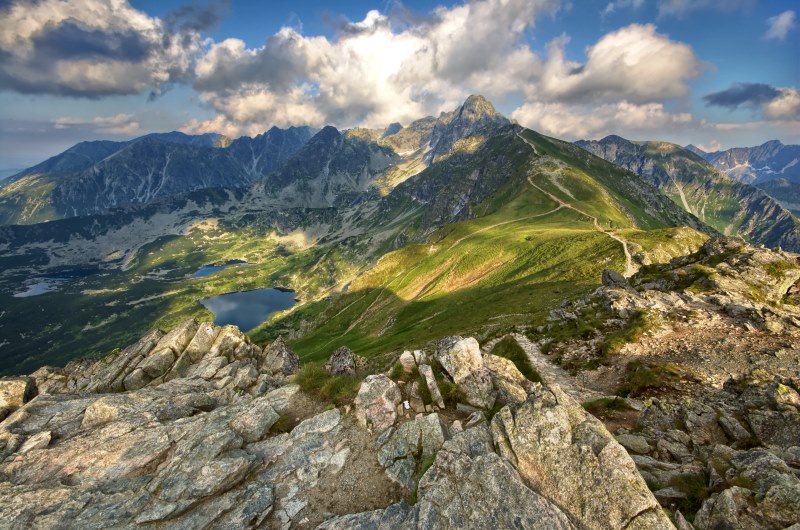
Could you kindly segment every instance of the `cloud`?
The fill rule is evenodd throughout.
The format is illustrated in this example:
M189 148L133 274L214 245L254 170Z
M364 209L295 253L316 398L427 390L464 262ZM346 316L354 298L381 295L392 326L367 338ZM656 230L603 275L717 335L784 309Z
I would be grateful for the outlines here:
M186 78L205 46L197 29L211 19L195 8L172 15L169 22L154 18L130 6L126 0L42 0L35 2L17 0L0 9L0 17L3 21L0 31L0 88L22 93L62 95L95 98L107 95L139 93L146 90L158 92L164 86Z
M752 9L758 0L658 0L658 8L659 16L668 16L681 17L693 11L704 10L713 10L725 12L729 12Z
M747 107L760 109L765 120L772 121L795 121L800 120L800 90L794 87L778 88L765 84L738 83L725 90L709 94L703 97L707 105L712 105L724 107L734 110L740 107Z
M616 103L597 106L579 106L560 103L547 103L539 102L527 103L513 112L512 117L525 126L558 137L572 140L599 137L614 133L635 137L642 134L650 134L654 131L660 131L685 127L694 121L689 113L671 113L660 103L637 104L625 101Z
M553 41L549 46L548 57L540 85L536 87L544 96L565 101L596 101L625 100L640 103L680 97L688 94L688 82L702 71L702 65L688 45L673 41L657 32L655 26L634 24L603 36L595 45L586 49L587 60L584 65L565 60L564 46L568 43L566 37Z
M52 126L56 129L72 129L79 128L93 132L123 135L131 135L140 131L140 123L134 119L133 114L121 114L113 116L100 116L89 120L72 117L62 117L55 119Z
M725 90L705 95L703 98L707 106L720 106L735 109L741 106L754 106L766 103L777 97L780 93L777 89L769 85L760 83L737 83Z
M541 70L541 60L525 43L526 32L533 28L538 16L554 12L559 4L555 0L475 0L449 8L439 7L426 17L410 15L407 11L394 9L387 15L371 10L360 22L337 21L337 37L305 36L294 28L285 27L269 37L262 48L248 48L240 39L229 39L213 45L196 66L194 86L201 94L201 101L224 117L226 130L238 125L242 131L297 123L382 126L395 121L405 122L456 105L471 92L479 92L496 99L517 91ZM200 126L224 123L216 118Z
M800 121L800 90L795 88L780 89L779 95L764 105L763 110L764 117L769 120L777 120Z
M403 123L457 106L469 93L480 93L492 99L521 98L527 102L616 104L622 102L640 105L686 96L689 82L704 68L690 47L658 33L655 26L635 24L606 35L587 49L585 63L568 61L564 51L566 36L552 41L544 58L529 47L528 38L540 18L554 13L560 6L555 0L472 0L449 8L439 7L425 17L394 9L387 14L372 10L360 21L335 20L335 37L307 36L295 28L283 27L259 48L248 48L241 39L228 39L212 45L195 67L193 84L203 104L219 114L210 120L186 123L186 130L223 130L228 134L235 130L245 133L262 131L270 126L295 124L381 127L396 121Z
M778 15L768 19L769 28L764 35L765 40L766 39L784 40L790 31L796 27L796 12L788 10Z
M631 8L638 9L644 4L644 0L616 0L608 3L605 7L601 12L602 15L609 15L621 9Z
M723 149L722 145L717 139L713 139L707 144L696 144L696 147L703 151L707 153L712 153L717 152Z

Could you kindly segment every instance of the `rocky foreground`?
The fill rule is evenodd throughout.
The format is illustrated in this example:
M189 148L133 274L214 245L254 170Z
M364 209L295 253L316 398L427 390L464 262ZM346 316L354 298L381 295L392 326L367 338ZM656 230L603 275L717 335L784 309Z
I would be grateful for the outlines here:
M64 368L42 368L29 377L0 379L0 528L360 528L699 529L800 529L800 389L795 341L800 324L793 300L800 272L783 254L711 242L697 255L664 269L644 270L630 281L609 273L597 294L556 311L546 332L555 335L591 314L606 315L596 336L562 341L549 355L566 368L581 366L590 377L581 380L549 362L540 382L530 382L510 359L482 350L474 338L448 337L423 351L405 352L385 374L345 348L335 351L321 371L326 377L362 378L356 397L337 407L300 388L302 372L297 355L280 340L262 349L235 328L187 321L167 333L153 331L134 344L99 361L72 362ZM659 374L654 358L632 370L624 365L640 352L630 345L593 363L603 340L636 319L642 309L674 317L669 330L691 323L703 329L770 337L780 355L758 354L721 381L717 372L691 374L678 370L672 386L660 386L636 370ZM532 366L542 367L544 340L534 342L519 334L506 337L524 349ZM577 400L615 392L629 398L601 398L582 404ZM604 388L602 374L621 388ZM667 340L665 324L652 338Z
M155 331L115 355L96 362L75 363L64 369L41 369L30 377L2 381L3 405L11 413L0 425L0 522L8 528L72 528L146 527L167 528L311 527L336 528L669 528L673 527L626 452L600 423L556 386L549 388L527 382L510 361L481 353L474 339L447 338L435 351L404 355L408 370L426 374L434 404L422 405L433 413L416 413L404 404L404 390L384 374L371 375L363 381L353 408L334 408L302 418L313 406L287 375L298 369L297 357L279 341L263 350L234 328L187 321L166 334ZM445 405L430 369L435 362L463 392L462 411ZM300 421L285 433L273 429L287 414ZM486 412L498 399L507 403L488 421Z

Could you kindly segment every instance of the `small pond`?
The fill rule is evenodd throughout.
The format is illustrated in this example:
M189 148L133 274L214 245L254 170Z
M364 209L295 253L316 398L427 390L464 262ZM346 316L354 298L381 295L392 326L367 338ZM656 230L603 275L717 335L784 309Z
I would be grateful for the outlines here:
M206 277L223 270L231 266L238 265L249 266L252 265L242 260L231 260L223 263L207 265L201 266L192 276L192 278L199 278Z
M254 290L229 293L202 300L199 302L215 315L215 325L227 325L232 324L237 326L244 332L248 332L259 325L275 312L291 308L296 302L294 290L280 288L264 288Z

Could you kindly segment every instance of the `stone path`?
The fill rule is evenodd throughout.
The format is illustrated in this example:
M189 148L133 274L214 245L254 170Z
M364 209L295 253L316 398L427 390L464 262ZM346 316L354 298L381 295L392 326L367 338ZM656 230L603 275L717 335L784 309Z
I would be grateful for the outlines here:
M583 402L603 397L603 395L592 390L582 388L573 376L561 368L553 364L545 355L541 353L540 349L524 335L516 333L512 333L511 335L525 352L532 366L540 375L546 384L558 384L562 390L580 402Z

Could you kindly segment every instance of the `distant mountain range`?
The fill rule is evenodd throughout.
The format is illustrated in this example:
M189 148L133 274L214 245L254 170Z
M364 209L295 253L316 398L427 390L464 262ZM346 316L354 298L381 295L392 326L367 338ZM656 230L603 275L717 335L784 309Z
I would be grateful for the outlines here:
M291 127L284 130L275 127L255 138L243 137L233 140L217 134L189 135L178 132L147 135L127 142L96 141L79 143L66 151L0 182L0 224L28 224L102 212L110 208L135 204L145 204L164 197L212 187L243 187L277 169L302 147L317 131L308 127Z
M691 145L686 146L687 149L698 155L715 167L735 179L750 184L758 184L780 178L800 183L800 145L785 145L776 139L755 147L734 148L710 153Z
M707 152L691 144L685 148L698 155L715 167L734 179L757 186L796 215L800 215L800 145L785 145L776 139L755 147L735 148L714 152Z
M787 249L800 250L800 221L762 190L729 177L698 155L695 150L664 142L633 142L617 136L609 136L599 141L580 141L575 143L594 154L631 171L651 182L675 202L707 224L728 235L739 235L753 242L773 247L780 246Z

